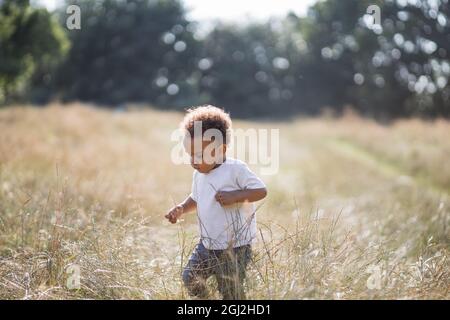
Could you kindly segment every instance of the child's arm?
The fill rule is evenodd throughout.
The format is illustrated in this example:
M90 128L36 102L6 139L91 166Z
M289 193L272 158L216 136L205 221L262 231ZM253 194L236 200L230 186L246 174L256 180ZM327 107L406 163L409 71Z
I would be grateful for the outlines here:
M165 216L172 224L176 223L178 218L183 214L186 213L190 212L195 210L197 206L196 202L189 196L182 202L171 209L169 211Z
M266 188L259 188L255 189L249 189L230 191L220 191L216 193L215 197L218 202L223 206L231 205L236 203L245 202L253 202L258 201L266 197L267 193Z

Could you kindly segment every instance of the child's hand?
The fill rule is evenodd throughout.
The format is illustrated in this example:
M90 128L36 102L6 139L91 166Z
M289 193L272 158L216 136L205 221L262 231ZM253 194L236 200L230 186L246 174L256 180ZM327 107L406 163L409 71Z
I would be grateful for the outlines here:
M237 192L239 192L239 190L235 191L218 191L215 196L215 198L221 205L222 206L226 206L231 205L237 202L238 202L237 196Z
M164 216L173 224L175 224L180 216L183 214L183 207L184 206L178 205L174 207Z

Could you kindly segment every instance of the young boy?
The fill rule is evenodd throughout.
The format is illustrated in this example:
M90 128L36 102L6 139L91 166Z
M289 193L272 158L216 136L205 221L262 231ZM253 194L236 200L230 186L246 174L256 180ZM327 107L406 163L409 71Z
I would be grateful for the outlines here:
M190 295L200 298L208 298L208 292L205 284L207 279L214 275L217 281L219 291L224 299L245 299L243 284L246 268L251 256L251 244L256 235L256 225L255 210L253 202L263 199L267 193L265 185L247 166L244 162L225 156L232 123L229 115L219 108L209 105L190 109L181 124L186 133L184 143L186 151L190 156L192 166L195 170L193 174L192 193L182 202L171 209L165 217L172 223L176 223L182 214L197 210L200 233L200 239L183 271L183 281Z

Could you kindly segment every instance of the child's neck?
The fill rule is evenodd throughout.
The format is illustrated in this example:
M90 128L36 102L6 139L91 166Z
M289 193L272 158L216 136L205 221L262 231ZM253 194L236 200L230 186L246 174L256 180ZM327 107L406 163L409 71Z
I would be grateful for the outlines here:
M215 169L222 165L226 160L226 158L224 155L223 159L224 160L219 163L216 163L214 167L208 172L210 172Z

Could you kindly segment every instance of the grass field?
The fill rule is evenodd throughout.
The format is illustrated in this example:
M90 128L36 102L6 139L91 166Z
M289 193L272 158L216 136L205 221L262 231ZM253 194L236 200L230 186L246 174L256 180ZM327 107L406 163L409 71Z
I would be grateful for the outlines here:
M63 108L54 104L45 108L11 107L0 110L0 299L173 299L188 298L181 282L180 272L197 238L196 216L192 214L176 225L170 224L162 217L175 201L181 201L190 191L192 170L189 166L172 164L170 134L177 126L183 114L157 111L134 111L118 113L75 104ZM450 121L401 120L386 126L350 115L340 118L300 119L287 122L263 122L235 121L234 128L280 128L280 169L277 175L263 177L270 193L258 211L259 239L255 246L255 255L248 271L248 299L449 299L450 197ZM78 289L69 289L73 273L74 267L80 267L80 285ZM220 298L212 289L211 298Z

